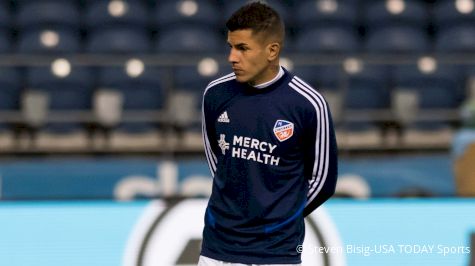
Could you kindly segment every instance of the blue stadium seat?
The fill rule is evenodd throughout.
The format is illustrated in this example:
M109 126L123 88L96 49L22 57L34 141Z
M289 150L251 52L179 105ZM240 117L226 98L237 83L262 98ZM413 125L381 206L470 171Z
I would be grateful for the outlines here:
M3 2L0 2L0 53L6 52L10 50L11 46L10 47L11 39L10 32L11 20L11 16L10 11L7 4Z
M436 39L435 47L437 51L446 52L475 52L475 24L471 24L464 24L456 26L450 27L446 27L438 31Z
M342 144L351 147L364 147L377 146L382 144L383 138L381 134L382 121L374 120L375 115L381 112L390 110L390 93L388 85L389 77L389 70L386 66L366 64L363 60L358 68L351 68L345 67L345 86L342 91L342 109L347 115L343 117L340 126L343 142ZM352 115L357 112L356 120Z
M365 49L369 52L384 53L416 53L427 52L430 48L430 42L427 33L424 31L413 27L405 26L391 26L379 29L370 33L366 41L366 45Z
M348 82L347 93L345 97L345 107L352 109L384 109L390 107L390 92L388 88L389 74L389 70L386 66L372 65L363 65L363 68L360 72L348 74Z
M20 106L19 101L20 103L21 86L22 82L21 77L21 73L18 68L6 67L0 67L0 111L18 111ZM4 130L9 128L9 125L0 123L0 131Z
M409 1L404 0L398 1L368 1L364 8L364 23L366 27L366 41L365 48L367 52L384 53L416 53L427 52L430 48L429 32L428 29L430 18L428 4L420 0Z
M53 74L50 67L28 67L26 76L27 88L37 90L43 91L49 95L49 109L53 111L75 110L80 111L86 111L91 109L93 84L94 79L92 70L86 67L72 66L70 74L64 77L59 77ZM69 132L82 129L81 123L69 122L63 123L51 123L45 126L47 129L55 132Z
M360 47L359 39L355 31L349 30L345 27L337 27L326 27L322 28L318 27L308 29L298 33L295 40L294 49L300 52L332 53L351 53L357 51Z
M456 4L456 0L440 0L438 1L434 1L433 18L435 23L438 28L442 28L451 27L455 25L459 25L462 23L475 23L475 12L468 7L468 10L458 10Z
M181 1L171 1L159 2L154 10L153 21L157 28L161 29L182 24L197 24L214 28L222 27L222 14L219 10L218 6L209 0L183 0Z
M99 73L99 87L113 89L119 91L123 96L123 107L124 111L133 110L153 110L158 111L165 107L165 92L163 91L160 77L162 73L158 68L150 67L146 67L143 73L137 77L130 77L126 72L123 67L103 67ZM156 123L148 122L130 122L126 123L122 123L119 127L119 129L129 132L141 132L150 130L155 128Z
M45 27L41 28L31 28L31 29L22 31L19 36L17 47L17 52L24 53L68 53L79 52L81 49L80 35L77 31L62 27Z
M427 25L429 21L429 10L427 5L424 1L416 0L411 0L407 1L401 0L400 2L396 1L368 1L364 7L365 11L365 23L367 27L372 28L385 27L393 25L400 25L411 26L419 28ZM391 7L387 4L393 2L394 6Z
M79 28L80 20L80 15L79 6L74 1L52 0L38 0L36 1L25 1L19 5L16 17L16 24L21 29L49 25L49 26L54 25L68 26L76 28Z
M419 94L419 106L421 109L442 108L458 108L464 96L465 90L463 83L463 72L460 66L439 65L434 73L422 73L416 65L411 65L407 66L396 66L394 70L394 84L395 88L408 89L413 89Z
M95 1L91 1L86 5L85 16L85 20L86 24L89 29L94 29L111 26L121 26L130 27L134 26L140 28L147 28L149 21L149 13L144 2L135 0L131 1L113 2L119 4L115 6L111 5L112 2L108 0L97 0Z
M86 51L96 53L146 53L151 51L151 36L148 30L149 22L149 12L144 2L140 1L119 1L113 2L106 0L90 1L86 4L85 17L88 34L86 42Z
M143 109L159 109L164 107L164 92L162 88L161 77L162 73L159 69L152 67L146 67L143 73L137 77L132 77L128 75L123 67L105 67L100 70L99 79L99 86L102 87L111 88L119 90L125 94L124 100L124 108L133 110L134 109L138 110Z
M0 28L4 28L12 26L11 25L11 15L8 6L3 2L1 2L0 5Z
M434 110L448 110L457 111L464 97L465 89L463 83L463 72L459 65L439 65L434 72L424 73L418 69L417 65L394 66L394 90L407 90L415 92L417 96L418 109L424 114L429 114ZM450 117L430 115L429 120L425 119L422 120L418 119L404 122L405 129L401 138L403 145L429 145L432 147L447 145L452 141Z
M216 78L218 78L218 74L210 76L205 76L199 73L197 66L194 65L190 66L180 66L174 67L174 84L176 89L191 91L193 91L201 93L208 83ZM231 74L231 71L227 72Z
M340 65L317 65L315 66L296 66L293 72L299 77L305 81L318 90L338 90L341 86L340 81L343 73Z
M0 110L18 111L20 106L19 101L20 103L20 95L22 87L22 78L21 73L19 69L14 67L0 67Z
M0 53L2 53L9 52L11 49L11 40L9 31L5 29L1 29L0 27Z
M94 30L91 32L86 43L86 51L96 53L145 53L151 51L151 40L147 30L141 28L131 27L123 27L119 26L117 27L107 27L102 29Z
M298 1L297 4L295 13L296 27L303 29L316 25L322 27L334 25L339 26L345 26L351 28L356 28L357 25L358 13L356 2L352 1L324 1L307 0L303 1Z
M215 30L204 27L197 26L193 27L185 26L187 27L178 27L163 31L159 35L155 45L155 50L160 53L185 53L208 52L210 53L223 51L226 47L225 42L225 38L220 36Z
M21 86L22 78L20 70L16 68L10 67L0 67L0 91L3 91L5 87L6 88L12 88L19 89ZM2 108L6 105L1 104L1 108ZM1 98L0 96L0 100L3 100L2 96Z

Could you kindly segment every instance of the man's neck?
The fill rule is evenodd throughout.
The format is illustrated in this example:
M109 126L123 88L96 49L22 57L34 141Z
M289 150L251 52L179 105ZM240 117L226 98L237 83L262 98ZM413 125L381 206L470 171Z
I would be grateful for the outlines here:
M263 83L257 85L253 85L254 88L260 89L265 88L271 85L277 81L284 75L284 71L282 67L281 66L277 66L277 68L275 72L276 73L272 79Z

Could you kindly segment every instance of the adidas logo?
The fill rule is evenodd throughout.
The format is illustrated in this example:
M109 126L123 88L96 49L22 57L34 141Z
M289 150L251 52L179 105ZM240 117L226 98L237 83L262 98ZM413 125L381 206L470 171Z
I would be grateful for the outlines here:
M228 116L227 111L223 112L218 118L218 122L225 123L230 123L230 120Z

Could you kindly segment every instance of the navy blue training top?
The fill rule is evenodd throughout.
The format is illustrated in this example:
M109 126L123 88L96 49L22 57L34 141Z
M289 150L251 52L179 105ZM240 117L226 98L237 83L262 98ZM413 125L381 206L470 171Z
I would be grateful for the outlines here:
M248 264L292 264L301 263L301 256L296 250L297 246L303 243L305 230L303 218L332 196L335 190L337 175L337 147L329 108L322 95L302 80L284 69L284 75L278 80L267 87L258 89L247 84L237 82L233 73L212 81L206 88L203 98L203 134L206 154L213 179L212 193L206 211L201 255L221 261Z

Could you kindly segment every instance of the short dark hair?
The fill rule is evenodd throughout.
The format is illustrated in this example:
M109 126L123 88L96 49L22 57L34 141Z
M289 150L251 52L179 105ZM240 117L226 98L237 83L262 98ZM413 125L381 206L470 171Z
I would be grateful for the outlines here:
M237 30L251 29L254 34L263 33L268 36L274 36L279 42L283 43L285 35L285 26L278 12L266 4L258 1L255 2L252 2L243 6L231 15L226 24L227 29L231 32Z

